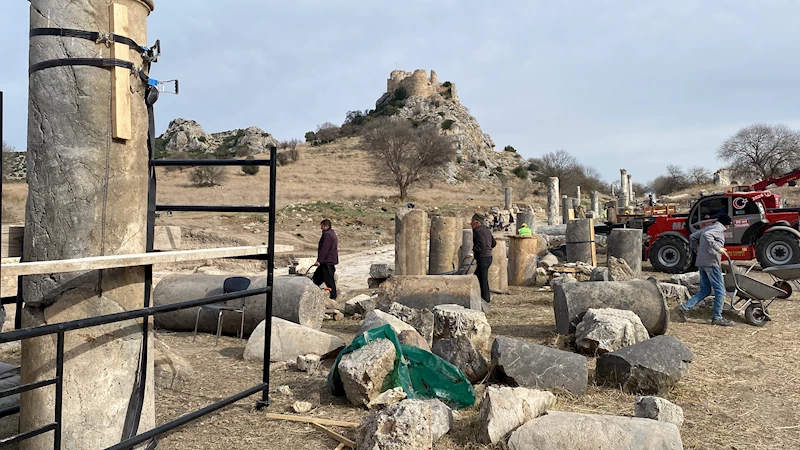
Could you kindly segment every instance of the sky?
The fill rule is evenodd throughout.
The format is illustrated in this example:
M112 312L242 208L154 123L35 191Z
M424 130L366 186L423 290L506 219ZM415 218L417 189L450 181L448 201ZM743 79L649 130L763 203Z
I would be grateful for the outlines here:
M347 111L374 108L392 70L434 69L441 80L456 83L459 97L500 149L511 144L526 159L562 148L598 170L608 182L619 178L619 168L626 168L636 181L652 180L668 165L722 167L714 152L721 142L744 126L761 122L800 127L800 2L793 0L538 0L491 2L475 0L380 0L214 0L155 0L156 7L147 22L150 44L160 38L163 54L150 73L154 79L180 79L179 96L162 95L156 106L157 132L162 133L174 117L197 120L208 133L257 125L280 140L298 138L325 122L342 123ZM29 2L22 0L1 0L0 5L0 90L5 92L4 140L21 151L26 147Z

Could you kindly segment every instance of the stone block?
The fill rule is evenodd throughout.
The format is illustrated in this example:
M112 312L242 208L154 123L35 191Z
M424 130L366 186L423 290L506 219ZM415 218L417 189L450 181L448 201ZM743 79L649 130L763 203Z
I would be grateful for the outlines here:
M428 276L395 276L383 283L378 294L378 304L380 309L387 309L393 301L417 309L430 309L443 304L456 304L480 311L481 307L480 287L477 277L471 276L439 275L432 275Z
M602 355L598 358L595 374L596 380L621 387L625 392L633 394L658 395L665 393L688 373L689 365L693 359L693 354L681 341L672 336L656 336L643 342Z
M577 327L575 332L576 346L580 349L591 353L600 354L614 351L620 348L642 342L649 338L649 334L638 316L631 311L607 308L589 309Z
M379 279L385 279L389 278L394 275L394 266L386 263L378 263L374 264L371 264L369 274L370 278Z
M389 324L394 331L398 336L402 331L409 330L416 331L412 326L407 324L398 318L380 310L375 309L366 314L363 324L357 332L358 335L370 330L384 325Z
M344 390L348 399L353 404L357 406L365 406L383 392L385 380L393 369L396 353L394 345L391 341L384 339L377 339L358 349L341 357L338 368Z
M431 352L457 367L461 370L471 383L476 384L485 378L488 373L488 365L486 360L469 339L464 336L460 336L456 338L439 339L435 342L431 350Z
M470 340L476 349L483 354L488 354L490 349L491 335L491 328L483 312L465 308L459 305L439 305L433 309L434 320L433 335L434 340L443 339L457 338L462 336Z
M584 395L588 382L588 367L586 358L580 355L540 345L525 342L501 336L497 336L494 342L491 353L491 360L499 379L513 385L531 388L550 389L564 389L576 395Z
M624 259L613 257L615 256L609 256L607 261L608 275L608 281L631 281L636 279L636 275L633 270Z
M386 311L391 315L414 327L425 340L429 349L433 341L434 321L434 314L428 309L416 309L397 303L392 303Z
M545 415L529 421L511 434L508 443L509 450L549 450L564 449L587 450L591 449L614 450L682 450L683 446L678 428L671 424L640 418L550 411Z
M356 441L358 449L379 450L432 450L434 441L433 430L434 416L431 405L424 401L407 399L380 410L373 411L363 419L358 428Z
M513 388L509 387L498 387L490 386L485 391L480 411L479 426L479 440L484 444L495 444L505 439L507 435L525 423L542 415L555 404L556 397L550 392L520 387Z
M344 341L335 336L278 318L272 317L270 356L270 362L287 361L295 361L299 355L315 354L324 356L342 349L345 345ZM263 361L265 328L266 321L262 321L251 335L244 350L244 359L254 361Z
M359 314L363 315L376 308L377 298L375 297L364 294L360 294L347 301L344 307L344 313L347 315Z
M641 396L636 398L634 410L634 416L637 417L652 419L673 424L680 428L684 421L684 415L681 407L672 403L665 399L653 396Z

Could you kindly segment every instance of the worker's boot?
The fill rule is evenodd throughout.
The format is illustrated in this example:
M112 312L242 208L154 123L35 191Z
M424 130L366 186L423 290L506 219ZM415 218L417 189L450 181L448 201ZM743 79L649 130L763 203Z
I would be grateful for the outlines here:
M712 321L712 325L723 326L727 327L734 326L734 322L732 320L726 319L723 317L719 317L721 318L713 319Z

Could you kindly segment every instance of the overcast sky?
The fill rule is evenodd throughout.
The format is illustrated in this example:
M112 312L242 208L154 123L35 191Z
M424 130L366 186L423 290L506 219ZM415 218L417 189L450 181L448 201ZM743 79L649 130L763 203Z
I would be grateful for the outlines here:
M511 144L526 158L563 148L598 170L606 180L618 179L618 168L627 168L637 182L652 179L668 164L701 165L713 170L721 165L714 157L717 145L741 127L757 122L782 123L800 129L800 0L727 1L667 0L466 1L304 0L283 1L243 0L156 0L156 9L148 20L149 43L161 39L163 54L150 75L157 79L180 79L180 96L162 96L155 108L159 135L176 116L198 121L208 133L257 125L280 139L299 138L326 120L340 125L348 110L372 108L386 87L386 79L393 70L436 69L440 81L454 81L460 98L500 149ZM5 140L18 149L26 148L28 1L1 0L0 5L0 90L5 91Z

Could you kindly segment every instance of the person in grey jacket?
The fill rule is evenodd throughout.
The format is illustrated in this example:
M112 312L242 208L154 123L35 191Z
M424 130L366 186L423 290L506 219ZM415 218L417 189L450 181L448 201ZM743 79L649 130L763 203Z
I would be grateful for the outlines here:
M733 321L723 318L722 313L725 296L725 290L721 266L721 255L727 256L724 233L730 226L733 220L727 215L720 215L715 223L694 233L690 237L690 246L696 253L696 264L700 273L700 291L683 304L676 307L676 311L682 322L686 320L686 312L713 292L714 296L712 315L712 325L727 326L734 326Z

